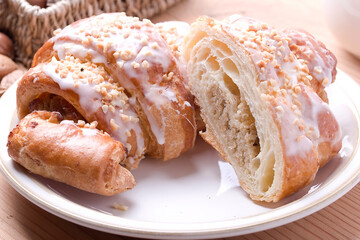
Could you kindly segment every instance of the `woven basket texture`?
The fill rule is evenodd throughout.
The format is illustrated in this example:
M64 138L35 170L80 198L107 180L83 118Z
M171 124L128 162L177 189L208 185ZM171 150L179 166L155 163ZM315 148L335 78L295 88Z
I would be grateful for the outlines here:
M149 18L165 10L180 0L48 0L46 9L30 5L26 0L0 0L0 30L10 35L13 40L15 45L16 61L23 63L25 66L30 67L32 59L37 50L53 35L53 31L59 28L63 28L71 23L80 19L107 12L125 12L130 16L136 16L140 18Z

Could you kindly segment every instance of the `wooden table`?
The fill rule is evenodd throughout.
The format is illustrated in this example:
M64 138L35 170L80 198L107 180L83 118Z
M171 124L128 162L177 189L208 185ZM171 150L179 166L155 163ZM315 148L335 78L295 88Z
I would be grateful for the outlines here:
M355 58L341 48L341 44L334 39L325 22L321 1L307 0L290 1L282 0L263 0L259 1L249 0L185 0L163 14L152 18L155 22L167 20L180 20L192 22L200 15L208 15L215 18L220 19L232 14L238 13L260 19L278 27L293 27L305 29L322 41L334 52L338 59L338 67L360 83L360 60ZM80 240L89 239L112 239L122 240L134 238L113 235L90 229L71 223L46 212L25 199L12 188L4 177L0 175L0 239L14 239L18 240L29 239L76 239ZM295 222L269 230L228 239L297 239L301 238L312 239L360 239L360 184L356 185L350 192L329 206L309 216Z

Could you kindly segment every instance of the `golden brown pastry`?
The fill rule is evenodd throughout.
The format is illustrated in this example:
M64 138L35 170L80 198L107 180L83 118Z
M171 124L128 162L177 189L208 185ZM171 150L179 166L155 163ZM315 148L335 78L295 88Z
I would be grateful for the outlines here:
M275 202L305 186L313 180L319 168L339 152L341 145L341 133L339 125L326 102L327 98L324 88L335 79L336 69L336 59L324 45L305 32L292 30L279 31L257 20L237 16L233 16L222 22L206 17L200 17L191 27L190 33L185 40L184 57L188 62L189 86L201 110L201 114L206 124L206 132L202 132L202 137L217 149L222 156L233 166L243 189L249 193L252 199L262 201Z
M135 180L131 173L127 169L120 165L125 160L126 154L126 150L121 143L113 139L109 136L96 129L96 123L85 126L80 126L69 120L63 120L61 114L55 112L41 111L34 111L21 120L19 124L13 129L9 136L8 143L8 150L10 157L32 172L48 178L63 182L86 191L104 195L112 195L135 187Z
M140 159L145 155L166 160L174 158L193 146L195 135L194 110L191 96L184 86L183 76L179 68L177 59L167 43L161 36L156 27L148 20L140 21L136 18L128 17L121 13L114 13L101 15L87 19L81 20L67 27L46 43L37 53L34 58L33 67L23 78L18 85L17 98L18 115L20 119L30 112L29 106L45 93L63 97L87 122L97 121L99 129L106 131L115 139L122 142L129 152L126 163L129 168L136 168Z
M129 17L122 13L113 13L101 15L78 21L65 28L44 44L35 55L32 67L19 82L17 92L17 108L19 119L36 110L43 110L60 112L64 119L76 121L80 120L90 123L96 121L98 129L108 133L113 139L122 143L125 159L122 163L128 169L137 168L140 160L145 156L167 160L175 158L193 146L196 135L196 128L193 98L186 85L186 80L184 76L185 62L180 60L176 43L172 39L178 36L181 40L185 34L179 24L167 29L153 24L148 20L141 21L137 18ZM91 154L93 150L83 151L83 155Z

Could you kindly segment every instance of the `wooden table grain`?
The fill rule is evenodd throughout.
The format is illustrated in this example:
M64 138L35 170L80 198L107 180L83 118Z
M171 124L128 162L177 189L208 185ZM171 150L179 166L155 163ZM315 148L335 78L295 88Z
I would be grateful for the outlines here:
M331 33L325 21L322 5L322 1L314 0L300 0L296 1L282 0L185 0L164 13L151 19L156 22L168 20L181 20L191 23L200 15L207 15L219 19L237 13L260 19L278 27L292 27L305 29L327 45L326 46L334 52L338 59L338 67L353 78L360 84L360 61L344 50ZM105 233L80 226L67 221L53 215L32 204L13 189L1 174L0 179L0 239L17 240L34 239L71 239L84 240L93 239L128 240L133 238ZM351 191L329 206L315 213L300 220L272 229L251 234L229 238L226 240L245 239L360 239L360 184L357 184Z

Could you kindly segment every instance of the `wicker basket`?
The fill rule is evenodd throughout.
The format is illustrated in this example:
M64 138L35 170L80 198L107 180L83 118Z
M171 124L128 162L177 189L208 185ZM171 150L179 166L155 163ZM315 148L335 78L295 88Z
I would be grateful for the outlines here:
M148 18L163 11L181 0L48 0L48 4L47 8L42 8L30 5L26 0L0 0L0 30L10 35L15 42L16 61L21 62L29 68L34 54L43 44L48 39L53 35L53 31L59 28L62 28L71 23L77 20L105 12L125 12L129 15L141 18Z

